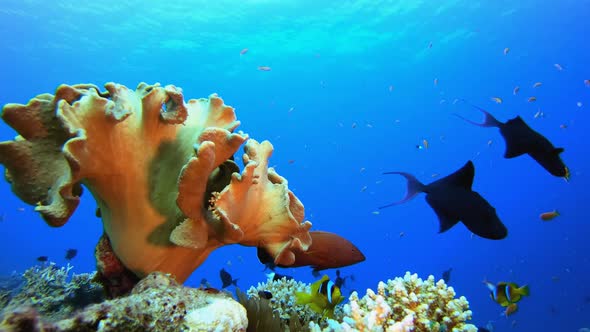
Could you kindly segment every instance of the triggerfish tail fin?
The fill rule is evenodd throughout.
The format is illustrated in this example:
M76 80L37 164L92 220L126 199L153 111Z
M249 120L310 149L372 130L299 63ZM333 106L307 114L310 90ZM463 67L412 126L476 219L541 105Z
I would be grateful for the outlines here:
M378 208L381 209L401 204L410 200L418 194L425 191L426 186L419 181L416 177L408 173L400 172L386 172L382 174L397 174L405 177L408 182L407 185L407 191L406 195L402 200L395 202L389 204Z
M482 127L499 127L503 124L499 121L493 116L491 114L480 107L475 105L464 99L462 99L462 100L471 106L477 109L485 115L484 121L481 123L475 122L455 113L454 114L454 115L463 120L474 125Z

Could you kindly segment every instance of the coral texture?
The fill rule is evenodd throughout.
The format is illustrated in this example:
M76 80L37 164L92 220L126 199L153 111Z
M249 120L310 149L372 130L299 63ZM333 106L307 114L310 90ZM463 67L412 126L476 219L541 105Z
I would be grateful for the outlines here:
M54 322L47 322L32 308L21 308L6 315L0 326L0 330L31 332L42 331L54 331L58 332L75 331L156 331L160 332L193 331L245 331L248 324L246 309L228 295L224 293L184 287L176 282L170 275L155 272L143 279L133 288L131 295L89 306L69 318Z
M5 306L1 306L0 316L10 312L20 307L29 306L33 308L48 320L53 321L63 319L72 315L76 310L89 304L100 302L103 300L103 290L100 285L92 281L94 274L82 273L84 274L70 274L72 266L58 267L53 263L34 266L23 272L23 284L16 289L12 291L13 295Z
M267 282L263 283L258 283L257 287L250 287L246 294L252 299L260 299L259 292L263 291L267 291L272 294L272 298L268 300L270 306L281 320L283 331L287 327L294 324L291 320L297 318L300 325L306 327L311 322L317 322L325 326L326 319L322 318L322 315L314 311L307 305L296 304L295 292L310 292L310 284L305 283L284 277L273 281L273 274L269 274ZM338 313L341 306L337 306L335 312Z
M312 224L304 220L304 207L288 188L287 181L267 165L274 147L267 141L260 143L250 139L245 145L244 168L241 174L232 157L249 136L235 131L239 124L233 110L214 94L207 99L184 100L181 90L173 86L139 84L135 91L114 83L107 83L105 92L91 84L61 85L54 94L43 94L31 99L27 105L6 104L1 117L19 133L15 140L0 143L0 162L6 166L6 177L15 193L25 202L33 205L49 225L60 226L66 223L78 205L83 185L91 192L99 208L105 231L115 254L127 268L141 278L153 271L169 272L182 282L207 258L211 251L225 244L239 243L243 245L262 247L274 258L276 264L290 265L295 262L295 252L307 251L312 241L308 231Z
M453 288L446 285L442 279L435 283L433 275L424 281L415 274L407 272L404 277L379 283L377 293L368 288L365 296L359 299L357 291L351 294L346 304L336 307L334 319L324 319L308 307L295 304L295 292L302 292L309 291L309 285L284 278L273 281L271 276L266 283L260 283L255 287L251 287L247 293L251 298L258 298L259 291L269 291L272 295L269 304L281 318L283 329L289 325L289 320L296 316L304 327L308 327L312 331L348 331L381 332L385 331L398 332L476 332L477 328L473 325L466 322L471 319L472 314L469 308L469 304L465 297L455 298L456 294Z
M369 289L364 297L359 299L358 294L354 291L349 298L349 302L343 306L343 316L337 319L340 323L331 320L328 327L323 329L312 323L311 327L312 331L360 331L425 332L429 331L436 332L450 331L459 332L477 332L477 327L466 322L471 319L472 313L469 309L469 304L465 297L455 298L455 291L441 280L435 283L434 277L430 276L424 281L416 275L406 271L405 277L378 283L377 293Z

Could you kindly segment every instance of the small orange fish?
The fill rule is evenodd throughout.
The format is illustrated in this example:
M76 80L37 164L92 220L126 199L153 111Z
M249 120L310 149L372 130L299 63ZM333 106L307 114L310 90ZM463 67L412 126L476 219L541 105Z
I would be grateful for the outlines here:
M518 309L518 305L515 303L511 303L513 304L508 305L505 310L504 313L505 317L507 317L512 314L516 312Z
M560 215L558 211L556 210L552 210L554 211L545 212L540 214L539 216L541 220L546 221L550 221Z
M269 66L260 66L259 65L258 70L263 71L271 71L271 67Z
M240 55L243 55L247 53L249 49L247 48L245 48L240 51Z
M425 139L423 139L423 145L425 149L428 149L429 147L429 142Z
M518 87L517 85L513 90L513 95L517 95L520 89L519 85Z
M506 47L503 51L503 54L506 55L510 52L510 48Z
M559 127L562 129L566 129L568 127L567 124L561 124Z
M503 101L502 98L498 97L491 97L491 100L497 103L498 104L502 104Z
M560 64L556 63L555 62L554 66L558 71L562 71L563 69L563 68Z
M536 88L541 86L543 84L541 82L537 82L533 84L533 88Z
M435 78L434 81L434 85L437 86L438 84L438 78Z
M528 98L528 102L534 102L538 99L536 97L532 96Z

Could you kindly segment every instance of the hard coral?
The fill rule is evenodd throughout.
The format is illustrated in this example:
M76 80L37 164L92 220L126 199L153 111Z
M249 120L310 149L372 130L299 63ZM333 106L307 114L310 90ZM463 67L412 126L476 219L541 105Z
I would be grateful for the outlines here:
M377 293L369 289L364 297L359 299L357 292L353 292L349 298L349 303L345 304L343 310L343 316L336 318L340 322L330 321L329 327L322 330L318 325L310 324L313 331L393 331L404 332L408 331L421 332L441 332L445 331L462 332L476 332L477 328L473 325L466 322L471 319L472 313L469 309L469 304L465 297L455 298L454 288L448 287L442 279L435 283L433 275L424 281L415 274L407 272L404 277L379 283Z
M53 263L48 264L33 266L23 273L24 284L14 291L14 295L0 313L0 316L11 311L24 306L31 306L48 320L54 321L62 319L69 316L78 309L92 303L96 303L103 300L102 291L102 287L96 283L92 282L93 274L84 273L82 274L74 274L70 273L72 266L68 265L65 267L58 267Z
M245 165L241 176L231 158L249 136L235 130L239 125L233 109L216 96L184 102L181 90L171 85L164 87L142 83L133 91L120 84L108 83L104 93L91 84L61 85L54 95L44 94L33 98L27 105L9 104L3 108L2 118L19 133L15 140L0 143L0 162L6 166L6 176L16 194L25 202L36 205L36 209L51 226L60 226L66 223L78 205L83 185L91 192L100 209L105 231L114 252L124 265L141 278L154 270L172 273L182 282L204 261L211 251L224 244L233 243L262 247L271 254L277 264L289 265L295 261L295 251L305 251L312 244L308 230L312 224L304 220L303 205L288 188L286 180L268 167L268 159L274 150L269 142L248 141L243 159Z
M257 287L249 287L247 294L252 301L260 298L260 292L265 291L270 292L273 296L267 301L273 311L281 319L282 330L286 330L291 325L297 323L305 327L312 321L324 323L326 320L322 318L322 315L312 310L309 306L296 303L295 293L300 292L310 292L310 284L305 283L284 277L280 279L274 280L272 275L269 275L266 283L258 283ZM293 322L292 319L297 319L299 322Z
M0 326L0 330L31 332L42 331L54 331L58 332L81 331L156 331L160 332L187 331L245 331L248 323L245 309L228 295L220 292L214 294L204 290L185 287L179 284L169 275L155 272L140 281L133 289L130 295L88 306L69 318L54 322L49 322L43 319L33 310L27 309L16 310L6 316Z

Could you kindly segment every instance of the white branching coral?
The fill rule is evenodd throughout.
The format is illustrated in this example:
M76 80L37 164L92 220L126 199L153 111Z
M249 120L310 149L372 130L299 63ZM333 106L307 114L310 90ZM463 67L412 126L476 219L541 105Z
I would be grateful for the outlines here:
M311 331L348 331L379 332L383 331L394 332L441 332L445 331L462 332L476 332L477 328L473 325L466 322L471 319L472 313L469 309L469 304L465 297L455 298L456 294L453 288L447 286L443 280L436 282L433 276L429 276L426 280L419 279L417 275L407 272L403 278L397 278L378 283L377 292L368 289L366 295L359 299L358 294L354 291L349 298L349 303L344 305L343 314L336 317L336 321L330 321L327 328L322 329L316 324L310 324Z

